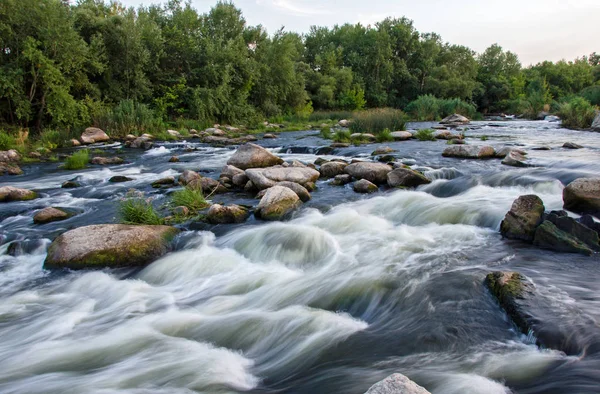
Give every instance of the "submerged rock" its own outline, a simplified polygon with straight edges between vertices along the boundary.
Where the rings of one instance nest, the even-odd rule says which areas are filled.
[[[171,176],[163,178],[162,178],[153,182],[152,182],[151,186],[154,188],[167,187],[173,186],[175,183],[175,178]]]
[[[378,185],[387,183],[387,177],[388,173],[392,171],[392,167],[386,164],[381,163],[369,162],[358,162],[349,165],[345,167],[345,172],[353,177],[357,179],[365,179],[372,183]]]
[[[80,138],[84,144],[91,144],[101,142],[109,141],[110,137],[102,130],[94,127],[89,128],[85,129]]]
[[[537,228],[542,223],[545,208],[542,200],[537,195],[525,195],[519,197],[514,201],[510,210],[506,215],[501,224],[501,232],[504,237],[511,239],[515,239],[532,242]]]
[[[453,145],[448,147],[443,151],[442,156],[447,157],[452,157],[470,159],[481,159],[494,158],[496,154],[494,148],[490,146],[463,145],[462,145]]]
[[[117,183],[128,182],[133,180],[135,179],[124,176],[113,176],[107,181],[113,183]]]
[[[52,207],[48,207],[39,211],[34,215],[33,220],[35,224],[43,224],[56,221],[60,221],[65,220],[73,216],[73,213],[68,212],[63,210],[59,208]]]
[[[245,173],[249,180],[260,190],[266,189],[274,186],[280,182],[293,182],[304,186],[311,182],[315,182],[320,177],[320,172],[308,167],[269,167],[271,168],[257,169],[249,169],[245,171]]]
[[[344,169],[346,168],[348,164],[343,162],[332,161],[330,162],[326,162],[321,165],[320,170],[321,177],[327,178],[331,178],[344,173]]]
[[[239,147],[232,157],[228,160],[227,164],[231,165],[243,170],[251,168],[262,168],[269,167],[283,163],[282,159],[274,155],[264,148],[258,145],[250,143],[248,143]]]
[[[124,160],[122,158],[118,157],[94,157],[91,161],[92,164],[99,165],[116,165],[123,164]]]
[[[262,198],[255,211],[255,216],[261,219],[270,221],[282,219],[302,204],[297,194],[287,187],[279,186],[274,186],[266,190],[265,194]]]
[[[570,211],[582,214],[591,214],[597,217],[600,217],[600,178],[579,178],[569,184],[563,191],[563,196],[564,208]]]
[[[565,253],[578,253],[586,255],[591,255],[593,252],[587,245],[574,236],[560,229],[550,221],[546,220],[536,229],[533,244],[538,247]]]
[[[353,186],[353,190],[358,193],[367,194],[371,193],[379,191],[378,190],[378,186],[373,183],[369,181],[366,179],[362,179],[356,182],[355,182]]]
[[[506,156],[501,163],[505,165],[516,167],[528,167],[529,165],[526,161],[527,159],[525,155],[515,150],[511,150]]]
[[[498,272],[488,274],[485,280],[485,284],[490,291],[496,298],[501,306],[523,333],[527,334],[531,328],[530,323],[527,318],[527,313],[524,309],[521,300],[525,300],[527,294],[533,292],[533,285],[526,280],[526,278],[517,272]]]
[[[73,180],[69,180],[62,183],[61,188],[76,188],[81,187],[81,184],[77,181]]]
[[[17,188],[9,186],[0,187],[0,202],[25,201],[34,199],[38,197],[37,193],[26,189]]]
[[[584,148],[583,146],[572,142],[567,142],[563,144],[563,148],[570,149],[580,149]]]
[[[248,210],[238,205],[233,205],[225,206],[217,204],[213,204],[210,208],[207,213],[207,222],[214,224],[225,224],[242,223],[247,220],[249,214]]]
[[[469,119],[461,115],[457,114],[453,114],[445,118],[441,121],[440,120],[440,124],[452,126],[465,125],[470,123]]]
[[[397,168],[387,174],[387,182],[390,187],[407,187],[411,188],[416,187],[423,184],[428,184],[432,182],[421,173],[417,171],[411,169],[403,168]]]
[[[179,230],[173,227],[167,226],[108,224],[80,227],[62,234],[53,241],[48,250],[48,254],[43,267],[49,269],[58,268],[81,269],[91,269],[114,268],[129,266],[144,266],[170,251],[170,243]]]
[[[342,174],[335,176],[335,177],[333,181],[331,181],[331,185],[338,186],[342,186],[352,182],[352,176],[348,174]]]
[[[370,388],[365,394],[429,394],[431,393],[421,386],[420,386],[402,374],[396,373],[377,383]]]
[[[385,147],[380,147],[371,153],[372,156],[375,156],[388,154],[394,152],[395,150],[388,146],[383,146]]]

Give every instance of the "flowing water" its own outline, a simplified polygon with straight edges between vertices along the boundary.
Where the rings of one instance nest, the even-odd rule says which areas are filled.
[[[441,157],[446,141],[426,142],[411,141],[338,149],[322,157],[367,158],[378,145],[390,145],[404,161],[436,181],[415,191],[384,190],[367,197],[353,193],[350,185],[335,188],[320,180],[312,198],[289,222],[265,223],[251,219],[242,226],[209,226],[193,222],[177,241],[177,250],[141,270],[108,270],[92,272],[50,272],[41,270],[47,246],[56,235],[81,225],[115,222],[117,201],[131,188],[141,189],[165,203],[169,196],[148,187],[151,182],[190,167],[215,178],[234,148],[214,148],[194,142],[167,143],[147,152],[119,151],[128,164],[70,172],[58,169],[58,164],[24,165],[25,175],[1,179],[3,184],[40,190],[42,199],[0,204],[0,393],[363,393],[370,385],[394,372],[402,372],[435,394],[542,393],[600,393],[600,355],[597,351],[600,313],[600,258],[545,252],[521,243],[503,240],[498,232],[500,223],[516,196],[534,193],[542,197],[548,210],[562,208],[562,186],[581,176],[595,176],[600,172],[600,134],[562,130],[557,123],[512,121],[503,123],[476,122],[467,133],[468,142],[500,146],[513,145],[527,150],[535,167],[519,169],[501,165],[499,160],[471,161]],[[587,348],[575,355],[536,347],[534,338],[520,334],[483,285],[484,276],[491,270],[519,270],[534,281],[539,295],[553,306],[548,321],[572,331]],[[259,142],[288,160],[314,161],[328,144],[315,131],[282,133],[279,139]],[[81,213],[67,221],[33,226],[32,213],[45,206],[71,207]],[[241,193],[212,197],[215,202],[257,204],[252,196]],[[24,253],[14,258],[6,253],[9,242],[21,239]],[[60,183],[76,176],[84,187],[61,190]],[[117,185],[107,182],[112,175],[127,175],[135,180]],[[586,146],[575,152],[560,148],[567,140]],[[172,154],[179,154],[181,163],[167,163]],[[554,148],[548,151],[531,149],[544,145]],[[116,145],[102,148],[111,151],[121,148]]]

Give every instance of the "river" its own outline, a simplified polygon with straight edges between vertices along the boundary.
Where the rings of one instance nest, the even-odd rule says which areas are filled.
[[[74,171],[60,170],[58,162],[22,165],[26,175],[0,178],[0,184],[39,190],[42,197],[34,201],[0,204],[0,393],[364,393],[373,383],[399,371],[435,394],[568,393],[600,393],[600,354],[593,351],[572,355],[536,347],[534,339],[520,334],[482,283],[487,273],[497,270],[518,270],[534,282],[540,296],[548,299],[557,310],[546,319],[567,329],[586,321],[584,330],[572,330],[592,347],[600,319],[600,258],[543,251],[519,242],[503,240],[499,233],[500,223],[516,197],[532,193],[542,197],[547,209],[562,209],[562,188],[575,178],[600,174],[600,134],[566,130],[551,122],[512,121],[508,122],[474,122],[466,133],[469,144],[512,145],[527,151],[533,168],[515,168],[502,165],[499,160],[472,161],[441,157],[446,141],[425,142],[411,141],[353,146],[317,156],[328,143],[314,131],[281,133],[278,139],[258,141],[285,159],[312,162],[317,158],[368,158],[376,147],[388,145],[398,151],[393,154],[436,181],[415,190],[382,190],[370,196],[355,194],[349,185],[337,188],[320,179],[312,198],[288,222],[266,223],[252,218],[244,225],[212,226],[192,222],[177,240],[177,249],[144,269],[65,272],[42,271],[47,246],[54,237],[69,229],[89,224],[117,222],[117,203],[131,187],[143,190],[160,204],[168,199],[166,192],[150,188],[151,181],[192,168],[215,179],[235,148],[215,148],[196,142],[162,143],[150,151],[122,150],[119,144],[98,148],[120,153],[127,164]],[[32,213],[46,206],[71,207],[81,213],[66,221],[34,226]],[[215,202],[257,204],[251,195],[239,193],[211,197]],[[24,239],[24,254],[14,257],[6,254],[9,242]],[[61,190],[61,183],[77,176],[83,187]],[[116,184],[107,181],[114,175],[127,175],[135,180]],[[572,151],[561,147],[568,140],[586,148]],[[176,154],[182,161],[170,164],[167,159]],[[408,124],[421,129],[431,124]],[[553,150],[533,150],[546,145]]]

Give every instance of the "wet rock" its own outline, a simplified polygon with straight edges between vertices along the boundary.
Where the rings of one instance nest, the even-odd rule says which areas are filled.
[[[354,139],[363,140],[374,141],[376,140],[376,136],[372,134],[368,133],[354,133],[350,135],[350,138],[354,140]]]
[[[265,139],[275,139],[278,137],[274,134],[268,133],[266,134],[264,134],[263,137]]]
[[[561,230],[548,219],[536,228],[533,244],[538,247],[565,253],[578,253],[586,255],[591,255],[592,251],[588,246],[575,237]]]
[[[431,394],[426,389],[412,381],[402,374],[396,373],[377,383],[371,387],[369,389],[365,394]]]
[[[123,164],[124,162],[123,158],[117,157],[96,157],[92,158],[91,163],[95,165],[116,165]]]
[[[24,240],[14,241],[9,244],[6,253],[11,256],[16,257],[21,256],[27,254],[33,254],[40,251],[42,247],[45,252],[45,240],[39,239],[28,239]]]
[[[214,224],[227,224],[242,223],[246,221],[249,216],[248,210],[238,205],[233,205],[225,206],[217,204],[213,204],[210,208],[207,213],[207,222]]]
[[[250,143],[240,146],[238,149],[228,161],[227,164],[231,165],[243,170],[251,168],[262,168],[269,167],[283,163],[282,159],[274,155],[264,148],[258,145]]]
[[[83,144],[91,144],[101,142],[109,141],[110,137],[102,130],[94,127],[89,128],[85,129],[80,138]]]
[[[421,173],[417,171],[411,169],[403,168],[398,168],[393,170],[387,174],[387,182],[390,187],[407,187],[411,188],[421,186],[419,185],[428,184],[432,182]]]
[[[21,168],[17,165],[12,163],[8,163],[0,162],[0,175],[19,175],[23,174],[23,172]]]
[[[600,131],[600,112],[598,112],[592,123],[591,128],[594,131]]]
[[[391,136],[397,141],[404,141],[413,138],[413,134],[407,131],[395,131],[391,133]]]
[[[597,217],[600,217],[600,178],[579,178],[569,184],[563,191],[564,208],[570,211],[582,214],[591,214]]]
[[[52,207],[48,207],[39,211],[34,215],[33,220],[35,224],[43,224],[52,222],[65,220],[73,216],[73,214],[69,212],[63,210],[59,208]]]
[[[113,183],[117,183],[128,182],[133,180],[135,179],[124,176],[112,176],[108,181]]]
[[[290,189],[296,193],[302,202],[306,202],[310,200],[311,199],[311,195],[309,191],[303,186],[297,183],[285,181],[284,182],[280,182],[275,185],[276,186],[281,186],[286,187]]]
[[[189,170],[184,170],[184,172],[179,176],[178,181],[181,185],[185,186],[193,182],[199,182],[202,177],[197,172]]]
[[[600,236],[600,223],[596,222],[592,216],[590,215],[584,215],[580,217],[579,222],[582,224],[598,233]]]
[[[540,147],[535,147],[531,148],[532,150],[545,151],[551,150],[552,148],[548,146],[538,146]]]
[[[233,177],[232,180],[233,185],[242,188],[248,183],[249,179],[245,173],[245,172],[240,173],[242,174],[238,174]]]
[[[572,142],[567,142],[563,144],[563,148],[570,149],[580,149],[584,148],[583,146]]]
[[[508,153],[508,155],[502,160],[501,164],[516,167],[529,167],[529,164],[526,162],[527,160],[526,156],[522,154],[515,150],[513,150]]]
[[[350,121],[345,119],[343,119],[339,121],[338,124],[340,127],[344,127],[345,128],[349,127],[350,123]]]
[[[387,174],[393,170],[389,165],[381,163],[367,162],[358,162],[346,166],[345,171],[348,174],[357,179],[365,179],[377,185],[387,183]]]
[[[309,192],[313,192],[317,187],[315,182],[308,182],[304,185],[303,185]]]
[[[378,148],[370,154],[373,156],[383,155],[394,152],[395,150],[388,146],[383,146],[385,147],[380,147]]]
[[[457,114],[453,114],[445,118],[441,121],[440,120],[440,124],[444,125],[453,126],[465,125],[470,123],[469,119],[461,115]]]
[[[498,158],[502,158],[502,159],[509,155],[513,151],[518,153],[522,155],[527,155],[527,152],[521,149],[520,149],[513,147],[507,146],[505,146],[495,152],[495,157]]]
[[[171,136],[176,138],[180,138],[182,137],[180,133],[181,132],[179,132],[175,130],[167,130],[167,133]]]
[[[301,185],[305,185],[309,182],[314,182],[319,179],[320,173],[317,171],[307,167],[269,167],[271,168],[257,169],[249,169],[245,171],[246,175],[259,190],[270,188],[279,182],[283,182],[285,181],[297,183]]]
[[[600,242],[599,235],[596,228],[595,223],[592,218],[592,224],[589,223],[590,215],[588,219],[580,219],[579,221],[571,217],[569,217],[565,211],[561,211],[557,212],[553,211],[545,215],[545,219],[551,222],[559,229],[565,232],[584,244],[592,250],[597,252],[600,251]],[[585,225],[586,221],[590,226]]]
[[[80,227],[62,234],[52,242],[48,250],[48,254],[43,267],[49,269],[59,268],[80,269],[91,269],[114,268],[128,266],[144,266],[170,251],[170,243],[179,230],[173,227],[167,226],[108,224]]]
[[[192,181],[187,185],[194,189],[198,189],[202,190],[203,194],[206,196],[216,194],[220,194],[228,192],[228,189],[218,181],[208,177],[204,177]]]
[[[348,164],[346,163],[338,162],[330,161],[332,162],[323,163],[320,168],[321,177],[327,178],[331,178],[344,173],[344,171]]]
[[[169,160],[170,163],[176,163],[180,161],[178,156],[172,156]]]
[[[498,301],[500,305],[523,333],[527,334],[532,327],[531,323],[528,318],[526,298],[533,293],[533,284],[527,281],[525,277],[519,273],[515,272],[494,272],[487,275],[485,280],[485,284],[492,294]]]
[[[287,187],[279,186],[274,186],[269,188],[261,200],[256,209],[255,214],[258,218],[265,220],[280,220],[297,208],[302,204],[297,194]]]
[[[159,188],[167,186],[167,187],[172,186],[175,184],[175,178],[171,176],[163,178],[162,178],[153,182],[152,182],[151,186],[154,188]]]
[[[330,145],[331,148],[345,148],[350,147],[350,143],[346,143],[336,142]]]
[[[542,200],[537,195],[525,195],[519,197],[514,201],[510,210],[506,215],[501,224],[501,234],[505,237],[511,239],[516,239],[531,242],[534,240],[534,236],[536,232],[536,228],[542,223],[545,208]]]
[[[141,136],[132,141],[129,145],[130,148],[148,150],[152,148],[154,144],[151,140],[151,138],[147,137]]]
[[[8,186],[0,187],[0,202],[25,201],[34,199],[38,197],[37,193],[29,190]]]
[[[253,183],[253,182],[249,180],[244,187],[244,191],[249,192],[247,193],[252,193],[257,191],[258,189]]]
[[[331,185],[338,186],[342,186],[352,182],[352,176],[348,174],[342,174],[335,176],[334,180],[331,183]]]
[[[231,179],[236,175],[242,174],[245,175],[245,174],[244,170],[243,170],[231,165],[226,165],[222,168],[221,172],[220,177],[225,177]]]
[[[328,162],[329,161],[320,157],[318,158],[317,158],[314,162],[315,165],[319,166],[323,164]]]
[[[81,184],[78,182],[73,180],[69,180],[62,183],[61,188],[76,188],[81,187]]]
[[[366,194],[376,192],[378,191],[378,186],[373,183],[369,181],[366,179],[362,179],[360,180],[355,182],[353,186],[353,190],[358,193]]]
[[[12,149],[5,151],[0,151],[0,162],[5,163],[15,163],[20,161],[21,160],[21,156],[16,150]]]
[[[189,216],[190,212],[189,208],[185,206],[178,206],[174,208],[173,207],[172,213],[177,216],[184,217]]]
[[[489,146],[463,145],[453,145],[446,148],[442,154],[442,156],[446,157],[450,157],[470,159],[480,159],[495,158],[495,151],[493,147]]]
[[[81,145],[81,144],[78,140],[74,139],[72,139],[71,138],[70,143],[72,147],[77,147]]]
[[[378,157],[378,159],[377,160],[382,163],[391,163],[396,161],[397,159],[395,156],[391,155],[385,155]]]
[[[291,167],[297,167],[304,168],[308,166],[302,162],[301,162],[297,160],[294,160],[289,163]]]

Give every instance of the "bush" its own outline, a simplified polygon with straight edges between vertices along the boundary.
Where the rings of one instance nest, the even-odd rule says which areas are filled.
[[[145,199],[140,195],[135,195],[129,192],[126,199],[122,200],[119,206],[119,213],[122,223],[127,224],[159,225],[164,224],[165,220],[157,212],[149,199]]]
[[[394,141],[394,137],[390,134],[393,133],[388,129],[384,129],[383,131],[376,136],[378,142],[390,142]]]
[[[558,113],[562,121],[563,127],[573,129],[583,129],[590,128],[596,115],[596,108],[590,104],[587,100],[581,97],[575,97],[569,101],[561,104]]]
[[[593,105],[600,106],[600,85],[594,85],[586,88],[579,94]]]
[[[320,134],[321,138],[326,139],[331,139],[332,137],[331,128],[327,126],[328,127],[325,127],[321,128]]]
[[[332,137],[333,142],[344,143],[349,143],[351,140],[351,132],[347,130],[338,130]]]
[[[89,161],[89,150],[85,149],[76,152],[65,160],[64,169],[69,170],[76,170],[85,168]]]
[[[6,150],[15,149],[17,144],[16,145],[16,141],[15,137],[5,132],[0,132],[0,150]]]
[[[172,200],[173,206],[184,206],[188,208],[191,213],[195,213],[202,209],[206,208],[210,205],[205,199],[202,190],[189,187],[184,188],[173,193]]]
[[[344,119],[349,119],[353,117],[353,113],[349,111],[315,111],[308,117],[308,121],[313,122],[318,122],[323,121],[334,120],[338,121]]]
[[[430,129],[421,129],[416,134],[415,132],[414,137],[420,141],[435,141],[434,132],[434,130]]]
[[[423,121],[434,121],[456,113],[472,119],[476,115],[476,106],[457,98],[453,99],[439,99],[432,95],[424,95],[419,97],[407,105],[406,110],[414,120]]]
[[[405,130],[406,120],[405,114],[400,110],[388,108],[384,108],[382,109],[373,109],[356,113],[354,115],[349,129],[354,133],[369,133],[378,134],[382,132],[386,129],[397,131],[400,130]]]
[[[474,104],[469,103],[457,98],[452,99],[443,99],[439,100],[439,114],[440,118],[444,118],[451,115],[456,114],[462,115],[471,119],[475,117],[477,112]]]
[[[129,134],[140,135],[144,133],[149,133],[153,134],[166,128],[164,124],[147,105],[138,103],[132,100],[122,100],[113,109],[103,109],[93,120],[95,125],[106,131],[109,135],[123,137]]]

